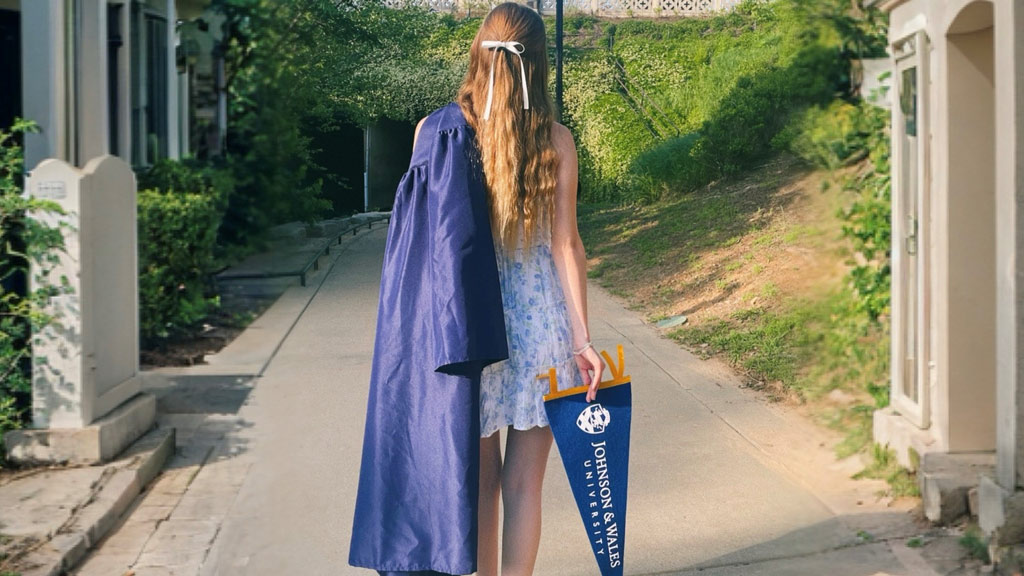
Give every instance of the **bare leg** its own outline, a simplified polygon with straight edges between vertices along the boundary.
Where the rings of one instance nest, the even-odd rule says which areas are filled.
[[[478,521],[478,576],[497,576],[498,572],[499,501],[502,461],[499,431],[480,441],[480,483]]]
[[[502,576],[528,576],[532,574],[540,542],[542,485],[548,456],[553,439],[549,427],[536,427],[525,431],[520,431],[509,428],[504,464],[502,468],[501,493],[504,509],[504,522],[502,540]]]

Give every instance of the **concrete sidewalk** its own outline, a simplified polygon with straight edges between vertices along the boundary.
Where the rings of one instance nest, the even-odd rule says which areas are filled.
[[[180,453],[142,496],[119,527],[74,573],[83,576],[121,574],[130,567],[136,575],[313,575],[370,574],[346,565],[359,461],[386,226],[356,237],[328,270],[321,285],[302,287],[309,304],[298,306],[300,286],[288,290],[282,300],[299,319],[276,324],[287,333],[259,378],[228,375],[182,376],[166,384],[172,397],[177,386],[191,391],[172,413],[161,414],[161,425],[177,427]],[[926,531],[913,522],[906,503],[895,505],[876,496],[882,483],[850,480],[856,462],[836,462],[829,447],[835,439],[785,408],[766,403],[720,363],[694,358],[592,283],[588,288],[591,331],[596,347],[613,352],[617,343],[624,346],[626,371],[633,379],[634,407],[626,550],[626,574],[796,575],[837,576],[967,574],[959,570],[961,551],[935,530],[918,549],[908,547],[905,540]],[[537,575],[594,575],[596,567],[556,450],[552,451],[545,488],[543,540],[536,570]],[[222,408],[203,405],[220,397]]]

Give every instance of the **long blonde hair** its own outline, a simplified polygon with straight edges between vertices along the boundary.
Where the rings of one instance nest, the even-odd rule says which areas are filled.
[[[532,247],[538,225],[550,230],[553,213],[558,157],[551,140],[555,107],[548,89],[548,62],[546,37],[543,20],[534,10],[514,2],[505,2],[494,7],[484,19],[471,45],[468,71],[455,99],[476,136],[481,158],[491,215],[492,232],[503,248],[512,250],[518,240],[519,222],[523,222],[524,246],[527,251]],[[494,82],[491,108],[488,120],[482,119],[487,96],[492,50],[481,46],[484,40],[517,41],[523,45],[522,59],[528,88],[529,109],[524,109],[519,56],[505,49],[493,48],[499,51],[494,60]]]

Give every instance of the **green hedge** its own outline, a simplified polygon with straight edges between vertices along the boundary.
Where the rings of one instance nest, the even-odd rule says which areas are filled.
[[[222,221],[231,182],[223,173],[188,162],[163,161],[139,176],[140,190],[138,196],[140,335],[146,346],[187,333],[219,306],[219,296],[211,295],[210,280],[218,265],[216,251],[218,231]]]

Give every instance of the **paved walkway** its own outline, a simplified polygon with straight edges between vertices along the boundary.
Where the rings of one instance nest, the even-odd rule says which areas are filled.
[[[322,575],[371,574],[346,566],[386,229],[382,226],[353,239],[321,277],[289,290],[267,315],[282,317],[262,337],[271,338],[274,329],[288,332],[259,377],[207,371],[204,375],[170,378],[152,389],[162,393],[160,424],[178,428],[178,453],[116,530],[75,573],[81,576],[121,574],[129,565],[136,575]],[[834,461],[825,433],[781,407],[767,404],[716,361],[701,361],[669,341],[593,283],[588,287],[590,322],[594,344],[611,352],[619,342],[625,347],[626,372],[634,379],[634,407],[626,561],[627,574],[867,576],[877,574],[930,576],[936,574],[904,540],[919,533],[904,506],[891,506],[877,497],[879,482],[849,480],[854,463]],[[594,575],[591,553],[557,454],[553,449],[544,494],[545,517],[537,575]]]

